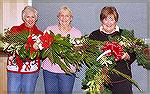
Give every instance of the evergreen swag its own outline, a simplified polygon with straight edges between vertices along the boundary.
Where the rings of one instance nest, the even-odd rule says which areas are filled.
[[[44,59],[48,57],[50,61],[51,61],[55,64],[57,64],[67,73],[73,73],[73,72],[70,67],[70,65],[71,65],[75,66],[79,71],[81,67],[84,62],[88,67],[85,74],[85,78],[83,79],[82,84],[84,92],[92,94],[111,94],[111,92],[108,88],[107,86],[110,80],[109,79],[108,72],[112,72],[117,74],[126,78],[130,81],[141,91],[136,81],[135,81],[128,76],[114,69],[116,64],[115,63],[116,60],[120,59],[120,55],[122,54],[122,51],[127,52],[127,51],[131,52],[135,51],[138,65],[142,66],[147,69],[149,69],[150,67],[150,55],[148,47],[148,45],[146,45],[142,39],[134,37],[134,31],[129,31],[125,29],[122,32],[121,36],[109,37],[109,41],[105,42],[93,40],[89,39],[86,35],[79,38],[71,39],[69,35],[65,37],[61,37],[61,35],[60,34],[54,35],[50,30],[50,34],[46,34],[42,36],[36,36],[29,34],[29,32],[24,30],[19,33],[11,34],[6,32],[4,36],[0,35],[0,39],[4,44],[4,51],[10,54],[17,54],[24,60],[27,58],[33,60],[37,57],[41,57],[41,59]],[[122,49],[119,51],[121,52],[115,52],[111,50],[115,50],[114,49],[108,50],[107,48],[108,44],[112,46],[118,47],[120,47],[115,49]],[[37,50],[33,49],[33,46],[34,46],[40,49]]]

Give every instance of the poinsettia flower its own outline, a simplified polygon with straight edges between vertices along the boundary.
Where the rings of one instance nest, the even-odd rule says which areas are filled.
[[[43,36],[40,36],[40,39],[42,43],[42,47],[46,48],[45,49],[49,48],[52,44],[54,39],[53,36],[52,36],[46,32]]]
[[[32,53],[38,50],[33,47],[33,46],[35,42],[32,38],[32,36],[28,36],[30,37],[28,38],[26,43],[25,46],[26,51],[28,51],[29,48],[30,50],[31,55]]]
[[[112,51],[108,53],[107,52],[106,56],[110,56],[114,55],[115,61],[121,60],[123,55],[123,47],[119,44],[116,42],[106,42],[104,46],[101,50],[105,52],[105,51],[110,50]]]

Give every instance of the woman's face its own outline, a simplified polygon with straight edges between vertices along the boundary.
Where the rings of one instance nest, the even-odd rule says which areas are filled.
[[[36,22],[37,19],[35,13],[31,11],[27,11],[24,16],[24,21],[26,26],[30,28],[34,26]]]
[[[107,18],[103,19],[102,24],[103,30],[110,33],[115,29],[117,22],[115,20],[114,16],[110,15],[108,15]]]
[[[72,20],[72,17],[69,11],[67,10],[62,10],[58,16],[59,24],[65,27],[70,25]]]

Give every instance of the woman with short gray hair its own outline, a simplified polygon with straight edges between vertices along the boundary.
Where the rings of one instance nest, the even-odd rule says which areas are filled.
[[[16,54],[9,54],[8,58],[7,67],[7,86],[8,94],[33,94],[35,90],[36,82],[37,84],[37,79],[39,75],[40,65],[40,58],[36,58],[36,60],[32,60],[28,59],[22,60],[20,56]],[[30,6],[26,6],[22,12],[22,20],[25,22],[19,26],[13,26],[7,33],[13,34],[15,33],[19,33],[23,31],[24,30],[28,31],[31,34],[37,35],[41,35],[44,33],[38,29],[35,25],[37,20],[38,14],[37,10],[34,8]]]

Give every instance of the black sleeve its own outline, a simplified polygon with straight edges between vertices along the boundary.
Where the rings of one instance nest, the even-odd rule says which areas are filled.
[[[133,53],[127,52],[129,55],[130,56],[130,60],[127,60],[128,63],[131,64],[136,60],[136,55],[134,51]]]
[[[94,39],[93,31],[89,36],[90,39]]]

